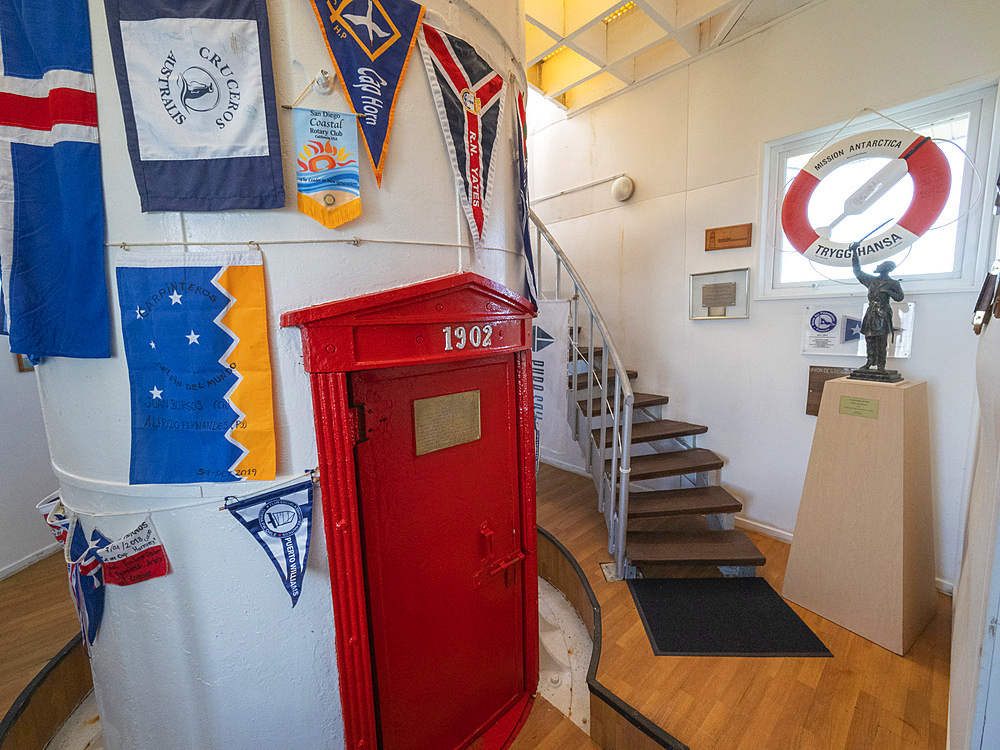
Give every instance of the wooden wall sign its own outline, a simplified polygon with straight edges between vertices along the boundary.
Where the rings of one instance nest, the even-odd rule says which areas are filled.
[[[734,225],[705,229],[705,251],[709,251],[750,247],[752,240],[752,223]]]
[[[818,416],[822,396],[825,383],[829,380],[847,376],[851,373],[851,368],[843,367],[810,366],[806,407],[806,414],[814,416]]]

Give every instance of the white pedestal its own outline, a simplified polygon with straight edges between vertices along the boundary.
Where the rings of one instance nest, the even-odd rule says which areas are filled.
[[[785,577],[782,596],[898,654],[904,654],[936,612],[935,563],[931,499],[926,382],[905,381],[888,384],[840,378],[826,382]]]

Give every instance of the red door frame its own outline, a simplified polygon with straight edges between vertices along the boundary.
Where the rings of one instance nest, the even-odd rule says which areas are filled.
[[[487,734],[486,749],[506,747],[527,716],[538,680],[537,562],[535,524],[535,452],[530,353],[533,310],[526,299],[495,282],[473,273],[460,273],[381,292],[283,313],[280,325],[300,327],[303,343],[304,367],[310,374],[335,622],[340,690],[347,750],[374,750],[378,747],[374,693],[354,451],[358,438],[358,417],[349,404],[347,373],[361,370],[449,362],[508,354],[514,358],[515,370],[521,535],[523,550],[524,696],[496,725],[498,732]]]

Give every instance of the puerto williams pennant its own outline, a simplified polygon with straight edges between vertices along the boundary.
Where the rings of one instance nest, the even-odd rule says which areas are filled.
[[[266,553],[279,574],[294,607],[299,599],[310,546],[313,499],[313,480],[311,476],[296,483],[242,498],[227,497],[225,508],[250,532]]]
[[[282,208],[285,201],[271,59],[266,0],[105,0],[110,38],[125,123],[128,148],[143,211],[205,211]]]
[[[298,210],[329,228],[334,228],[361,215],[360,187],[357,136],[357,119],[354,114],[295,108],[293,114],[295,137],[297,196]]]
[[[516,120],[517,132],[516,137],[518,149],[518,169],[520,201],[518,206],[520,215],[522,242],[522,252],[524,256],[526,295],[537,311],[537,282],[535,274],[531,245],[529,214],[528,179],[526,128],[526,111],[523,93],[517,90],[517,113]]]
[[[21,0],[0,0],[0,291],[0,333],[8,334],[10,349],[38,361],[44,356],[100,358],[110,357],[110,320],[104,260],[104,222],[96,98],[93,72],[87,0],[28,3]]]
[[[358,115],[360,127],[377,183],[381,185],[388,143],[398,94],[424,13],[424,7],[410,0],[310,0],[332,61],[345,90],[352,111]]]
[[[468,221],[476,250],[482,249],[482,236],[489,212],[495,163],[493,156],[500,125],[503,121],[506,81],[465,41],[424,24],[422,28],[421,51],[453,168],[460,200]]]
[[[157,483],[224,482],[246,479],[271,480],[275,475],[275,444],[262,258],[259,250],[180,252],[117,251],[118,293],[130,386],[132,428],[130,478],[132,484]]]

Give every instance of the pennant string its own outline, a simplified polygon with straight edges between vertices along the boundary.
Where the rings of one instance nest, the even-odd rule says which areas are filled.
[[[277,491],[288,487],[300,482],[308,476],[314,482],[318,480],[320,476],[320,470],[317,468],[305,472],[290,479],[264,489],[242,496],[226,496],[224,499],[224,505],[218,508],[220,511],[232,509],[242,502],[248,499],[252,499],[262,494]]]
[[[249,243],[259,248],[264,246],[330,244],[346,244],[358,247],[364,244],[378,244],[408,246],[452,248],[470,250],[476,249],[473,244],[435,241],[363,238],[356,236],[348,238],[336,238],[309,240],[270,240],[246,242],[242,241],[217,241],[211,242],[189,241],[157,242],[109,242],[104,245],[109,248],[120,248],[124,245],[126,250],[148,247],[178,247],[186,250],[191,247],[246,247]],[[482,249],[521,255],[519,248],[509,247],[486,246]]]
[[[180,510],[218,503],[218,496],[211,498],[202,498],[194,502],[155,508],[131,509],[126,511],[94,512],[74,508],[63,501],[63,506],[68,512],[89,518],[94,518],[156,513]],[[253,494],[279,489],[300,481],[307,476],[312,476],[316,481],[321,476],[318,468],[303,473],[292,478],[259,490]],[[224,510],[228,508],[224,506],[218,510]]]

